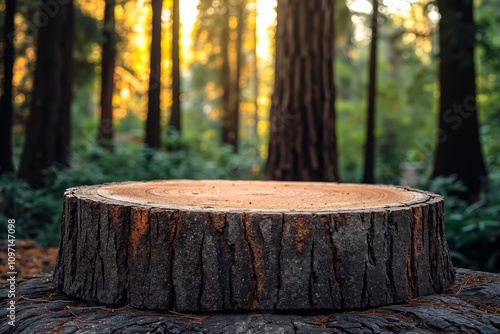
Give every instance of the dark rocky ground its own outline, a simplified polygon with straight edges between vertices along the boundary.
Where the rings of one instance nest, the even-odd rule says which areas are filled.
[[[457,269],[457,281],[446,293],[417,298],[402,304],[357,311],[329,313],[291,314],[262,314],[258,313],[234,314],[183,314],[172,312],[163,313],[137,310],[129,307],[116,309],[89,304],[63,295],[53,288],[51,276],[35,276],[18,279],[16,290],[16,327],[8,325],[7,297],[8,287],[6,283],[2,283],[0,293],[0,333],[314,333],[437,333],[441,332],[464,333],[500,333],[500,274],[473,272],[463,269]]]

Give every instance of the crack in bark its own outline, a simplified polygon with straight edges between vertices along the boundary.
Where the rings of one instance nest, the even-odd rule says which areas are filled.
[[[315,243],[313,238],[312,242],[310,254],[310,277],[308,281],[308,292],[309,304],[311,308],[316,308],[316,306],[313,299],[313,286],[316,282],[316,276],[314,268],[314,247]]]
[[[197,300],[198,304],[198,309],[202,311],[204,311],[202,304],[203,296],[205,289],[206,291],[204,276],[204,267],[203,254],[205,247],[205,231],[202,232],[202,237],[200,247],[199,256],[198,260],[200,264],[200,266],[198,269],[199,273],[198,274],[200,278],[199,297]]]
[[[368,247],[368,258],[369,262],[372,266],[376,266],[376,257],[374,253],[374,249],[375,227],[374,214],[370,212],[369,216],[370,222],[370,227],[368,231],[366,240]]]
[[[250,258],[252,274],[252,289],[250,301],[250,309],[258,309],[259,305],[260,292],[258,273],[256,254],[258,251],[257,245],[251,236],[250,227],[249,214],[243,213],[240,215],[241,219],[241,223],[243,227],[244,237],[248,247]],[[260,283],[262,286],[262,281]]]
[[[334,275],[339,295],[340,299],[340,303],[339,308],[344,307],[345,305],[343,290],[344,284],[339,272],[341,265],[340,259],[338,258],[337,253],[338,253],[337,248],[333,240],[333,233],[332,231],[331,247],[332,245],[333,258],[332,263]],[[331,219],[331,223],[334,227],[336,232],[338,233],[338,224],[336,219],[334,215],[330,215]],[[338,218],[340,219],[340,215]]]
[[[172,253],[170,265],[170,273],[172,288],[172,298],[171,305],[174,311],[178,309],[176,291],[173,278],[174,268],[176,257],[176,246],[178,242],[180,236],[180,232],[182,225],[182,213],[179,209],[173,212],[173,220],[169,220],[169,228],[171,232],[172,243],[171,244],[171,251]]]
[[[388,281],[388,284],[386,284],[387,290],[391,298],[393,303],[396,299],[396,290],[394,284],[394,279],[392,270],[393,266],[393,236],[389,233],[389,229],[392,223],[392,212],[388,210],[387,215],[385,235],[385,239],[387,242],[387,246],[388,250],[387,253],[388,255],[386,263],[386,269]],[[392,224],[395,225],[397,224]]]
[[[286,220],[286,216],[285,212],[280,214],[281,234],[278,258],[277,264],[278,270],[277,289],[276,300],[273,307],[275,310],[280,303],[280,293],[283,285],[282,280],[281,267],[281,258],[283,242],[284,234],[284,229]]]
[[[332,270],[333,277],[328,277],[329,289],[329,294],[331,301],[333,307],[336,307],[335,303],[336,299],[333,294],[332,286],[334,283],[337,288],[338,293],[340,294],[340,289],[336,280],[336,273],[334,263],[334,258],[335,260],[334,254],[332,238],[332,231],[331,214],[330,216],[330,220],[325,222],[325,229],[327,232],[327,238],[329,253],[331,270]],[[337,306],[340,307],[341,303]]]

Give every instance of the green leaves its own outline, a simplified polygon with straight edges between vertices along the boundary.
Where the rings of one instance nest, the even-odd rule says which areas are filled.
[[[448,194],[462,190],[462,186],[455,181],[453,177],[441,178],[436,178],[431,185],[431,190],[445,195],[446,199],[446,206],[445,219],[447,228],[446,233],[447,238],[455,266],[463,266],[478,270],[497,271],[500,269],[500,265],[498,258],[500,251],[498,245],[500,241],[500,193],[498,183],[500,174],[498,172],[491,174],[490,181],[490,190],[483,193],[481,199],[477,202],[470,205]]]

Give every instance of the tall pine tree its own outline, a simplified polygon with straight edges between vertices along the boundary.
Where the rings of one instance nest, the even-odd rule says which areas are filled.
[[[111,140],[113,137],[113,113],[112,102],[114,86],[115,56],[116,58],[115,33],[115,0],[105,0],[105,6],[103,36],[104,34],[105,40],[102,49],[102,74],[101,97],[100,106],[101,112],[101,116],[98,134],[98,140]]]
[[[473,17],[473,0],[439,0],[438,3],[441,16],[440,25],[440,83],[441,91],[438,142],[434,167],[434,177],[442,175],[457,175],[458,179],[463,182],[467,189],[467,194],[460,194],[465,198],[472,202],[478,199],[482,179],[487,175],[479,138],[478,112],[476,98],[474,51],[476,26]]]
[[[378,33],[378,0],[373,0],[372,29],[372,35],[370,51],[369,77],[368,96],[367,119],[365,150],[365,156],[363,182],[366,183],[374,183],[374,171],[375,149],[375,114],[376,92],[377,53]]]
[[[72,97],[73,34],[74,20],[74,12],[73,1],[68,1],[60,5],[59,10],[52,16],[48,18],[47,23],[39,28],[38,35],[38,46],[31,110],[25,132],[26,136],[18,174],[20,178],[26,179],[35,187],[43,186],[42,171],[52,165],[64,167],[69,165],[70,143],[70,109]],[[42,0],[42,5],[49,6],[50,0]]]
[[[161,117],[160,104],[161,82],[161,35],[162,23],[161,19],[162,9],[162,4],[163,0],[152,0],[152,35],[150,61],[150,69],[148,109],[148,113],[146,123],[146,133],[145,144],[152,148],[159,148],[161,144],[160,119]]]
[[[12,130],[13,108],[12,100],[13,78],[13,71],[15,51],[14,44],[14,18],[16,10],[16,0],[7,0],[4,16],[3,45],[4,78],[3,93],[0,103],[0,174],[14,171],[12,156]]]
[[[172,101],[171,116],[169,126],[175,129],[181,135],[181,102],[180,97],[181,93],[180,72],[180,4],[179,0],[173,0],[172,13]]]

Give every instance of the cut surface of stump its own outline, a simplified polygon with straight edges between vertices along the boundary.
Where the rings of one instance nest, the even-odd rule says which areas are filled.
[[[172,180],[164,181],[118,183],[72,188],[65,192],[60,246],[54,278],[56,288],[72,296],[109,305],[131,305],[138,308],[172,310],[183,312],[245,310],[278,311],[316,309],[354,309],[399,303],[415,297],[443,291],[454,281],[454,273],[445,237],[444,214],[444,199],[438,195],[404,187],[351,184],[255,181],[205,181]]]

